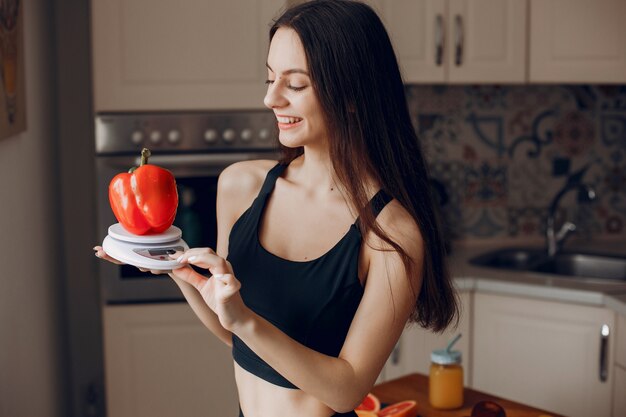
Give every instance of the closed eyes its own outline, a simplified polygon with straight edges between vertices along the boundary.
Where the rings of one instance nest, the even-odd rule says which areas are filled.
[[[298,86],[287,85],[287,88],[297,92],[304,90],[307,86],[302,86],[298,87]],[[268,78],[265,82],[266,85],[269,85],[274,83],[274,80],[270,80]]]

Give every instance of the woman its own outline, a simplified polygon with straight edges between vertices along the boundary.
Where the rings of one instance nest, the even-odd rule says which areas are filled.
[[[207,278],[188,266],[169,272],[205,326],[232,348],[242,416],[253,417],[286,415],[320,417],[357,415],[353,411],[372,387],[408,321],[440,332],[458,318],[457,303],[445,262],[445,250],[430,191],[428,175],[410,119],[398,66],[388,35],[376,14],[365,4],[343,0],[321,0],[301,4],[287,10],[272,26],[267,60],[268,78],[265,105],[276,113],[282,157],[280,161],[259,160],[236,163],[225,169],[219,177],[217,202],[218,248],[192,248],[179,257],[180,262],[207,269],[213,277]],[[96,255],[115,262],[97,246]]]

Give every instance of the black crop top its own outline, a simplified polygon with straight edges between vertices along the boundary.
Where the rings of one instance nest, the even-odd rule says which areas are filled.
[[[270,253],[261,246],[258,236],[259,223],[268,197],[271,193],[277,179],[284,171],[287,165],[278,164],[268,172],[258,196],[232,227],[229,239],[228,259],[241,286],[240,292],[243,300],[248,307],[300,343],[321,353],[336,357],[340,352],[364,291],[358,277],[358,258],[361,241],[361,234],[356,222],[336,245],[321,257],[308,261],[290,261]],[[271,383],[282,387],[296,389],[297,387],[277,372],[251,350],[243,341],[233,334],[232,357],[242,368]],[[391,199],[382,189],[370,200],[375,217]]]

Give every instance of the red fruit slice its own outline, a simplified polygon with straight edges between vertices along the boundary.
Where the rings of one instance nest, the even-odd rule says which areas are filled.
[[[380,402],[379,400],[376,396],[371,393],[369,393],[363,400],[361,404],[354,411],[358,410],[369,411],[376,413],[381,410],[380,409]]]
[[[378,417],[378,414],[374,412],[370,411],[360,410],[355,410],[356,415],[359,417]]]
[[[388,406],[384,408],[378,412],[378,417],[416,417],[418,413],[418,406],[416,401],[403,401]]]

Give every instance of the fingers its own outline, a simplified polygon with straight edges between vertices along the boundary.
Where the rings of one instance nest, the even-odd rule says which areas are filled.
[[[185,253],[185,251],[183,250],[178,250],[174,252],[175,253],[169,255],[171,259],[176,259]]]
[[[118,265],[123,265],[124,263],[115,259],[111,257],[107,254],[106,253],[101,246],[95,246],[93,249],[96,257],[100,258]]]
[[[211,277],[214,281],[214,286],[205,285],[198,289],[204,299],[209,299],[211,296],[210,292],[214,290],[214,296],[217,302],[224,304],[228,303],[233,295],[240,291],[241,286],[240,282],[231,274],[216,274]]]
[[[169,274],[170,271],[162,270],[158,270],[148,269],[137,267],[141,272],[149,272],[155,275],[158,275]]]
[[[206,277],[200,274],[195,271],[189,266],[183,266],[183,267],[175,269],[169,274],[174,276],[171,278],[177,278],[190,284],[197,289],[200,290],[205,286],[208,280]]]
[[[198,290],[201,294],[212,290],[208,284],[211,278],[215,278],[215,282],[223,291],[220,292],[226,299],[239,290],[241,286],[240,282],[231,274],[216,274],[209,278],[196,272],[190,266],[186,266],[173,270],[170,274],[169,272],[170,277],[184,281],[190,284]],[[210,294],[203,294],[208,296]]]
[[[223,292],[223,295],[228,296],[228,297],[238,291],[241,287],[240,282],[231,274],[217,274],[212,276],[227,290]]]
[[[123,265],[126,263],[116,260],[118,259],[113,258],[106,253],[101,246],[96,246],[93,248],[95,256],[102,259],[118,265]],[[153,274],[157,275],[166,274],[170,271],[155,270],[151,270],[143,268],[137,268],[143,272],[150,272]]]
[[[229,262],[215,253],[211,248],[192,248],[176,258],[177,262],[184,264],[190,264],[207,269],[213,274],[224,274],[228,273],[232,275],[233,271]]]

